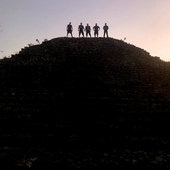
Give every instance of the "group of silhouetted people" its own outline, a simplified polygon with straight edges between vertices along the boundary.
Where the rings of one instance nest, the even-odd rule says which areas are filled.
[[[88,23],[87,25],[84,29],[84,27],[81,22],[79,26],[78,25],[79,36],[80,38],[81,33],[84,38],[84,30],[86,33],[86,37],[88,37],[88,34],[91,38],[91,28]],[[70,35],[71,33],[71,37],[73,37],[72,32],[73,32],[73,28],[71,24],[71,21],[67,26],[67,38],[69,33]],[[94,37],[95,37],[97,36],[98,38],[98,33],[100,29],[100,28],[97,24],[97,22],[93,28],[94,33]],[[104,35],[105,38],[105,34],[108,38],[108,32],[109,26],[108,28],[107,23],[105,23],[104,27],[103,25]]]

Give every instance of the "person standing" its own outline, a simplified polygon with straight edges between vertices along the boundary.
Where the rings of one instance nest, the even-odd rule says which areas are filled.
[[[83,36],[84,38],[84,31],[83,33],[84,29],[84,26],[82,24],[81,22],[78,28],[79,34],[79,38],[82,33]]]
[[[86,38],[88,35],[88,33],[91,38],[91,29],[88,23],[87,26],[85,28],[86,34]]]
[[[73,37],[72,33],[73,29],[73,28],[71,24],[71,21],[68,26],[67,24],[67,38],[69,33],[71,34],[71,37]]]
[[[101,29],[99,28],[101,27],[97,26],[97,22],[93,28],[94,32],[94,37],[96,37],[96,34],[98,38],[98,31]]]
[[[104,36],[105,38],[105,33],[108,39],[108,31],[109,27],[108,27],[106,22],[104,27],[103,28],[104,32]]]

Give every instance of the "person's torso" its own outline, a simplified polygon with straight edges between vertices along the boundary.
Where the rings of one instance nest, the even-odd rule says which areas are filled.
[[[84,28],[84,26],[83,25],[79,25],[79,29],[82,31]]]
[[[67,27],[69,31],[70,30],[72,29],[72,25],[68,25]]]
[[[86,31],[90,31],[90,26],[86,26]]]
[[[108,30],[108,26],[104,26],[104,30],[107,31]]]
[[[100,26],[94,26],[95,31],[98,31],[99,27]]]

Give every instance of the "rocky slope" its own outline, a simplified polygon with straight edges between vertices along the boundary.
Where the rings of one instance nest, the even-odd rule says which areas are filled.
[[[169,133],[170,123],[170,63],[162,61],[157,57],[152,57],[149,53],[142,49],[113,38],[56,38],[41,44],[23,49],[17,54],[8,59],[0,60],[0,111],[1,153],[1,166],[14,166],[25,168],[29,167],[42,169],[46,167],[55,169],[64,167],[76,169],[77,168],[92,168],[103,167],[103,169],[127,167],[135,168],[144,167],[158,167],[158,165],[168,168],[170,165],[169,161],[170,143]]]

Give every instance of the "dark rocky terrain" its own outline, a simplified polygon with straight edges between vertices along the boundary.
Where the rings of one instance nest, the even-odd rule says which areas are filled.
[[[169,169],[170,165],[170,137],[169,133],[170,127],[170,63],[162,61],[157,57],[152,57],[149,53],[142,49],[113,38],[56,38],[41,44],[22,49],[18,54],[14,55],[10,58],[0,60],[0,152],[0,169],[18,168],[19,169],[46,169],[50,170],[61,169],[93,169],[97,168],[108,169],[121,169],[165,168]]]

